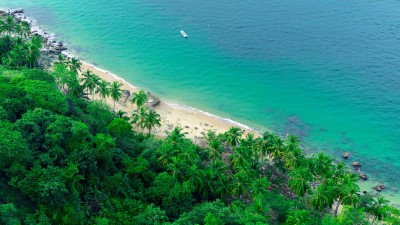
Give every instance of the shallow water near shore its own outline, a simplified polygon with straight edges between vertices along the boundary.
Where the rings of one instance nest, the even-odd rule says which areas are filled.
[[[102,0],[85,3],[76,0],[66,1],[44,0],[40,1],[16,0],[10,1],[0,1],[0,7],[24,8],[27,15],[36,19],[38,23],[72,47],[73,52],[87,61],[121,76],[127,81],[149,90],[169,102],[190,106],[241,122],[262,131],[268,128],[282,135],[293,133],[299,135],[310,152],[321,150],[339,158],[344,150],[351,153],[349,162],[358,161],[363,164],[362,170],[374,180],[363,187],[382,182],[387,186],[392,201],[400,201],[400,13],[400,2],[392,0],[374,1],[317,1],[297,2],[267,1],[204,1],[197,3],[180,0],[169,2],[159,0],[141,1],[137,0],[108,1]],[[186,40],[178,33],[182,28],[189,36]]]

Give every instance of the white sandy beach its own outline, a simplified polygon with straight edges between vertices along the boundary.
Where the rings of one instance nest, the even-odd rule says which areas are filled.
[[[206,134],[208,130],[212,130],[218,133],[222,133],[230,129],[230,127],[235,126],[239,127],[245,131],[245,134],[252,133],[258,136],[258,133],[246,126],[231,122],[227,119],[219,118],[215,116],[202,112],[198,110],[185,107],[176,106],[165,102],[161,98],[161,103],[153,108],[161,117],[161,127],[153,129],[152,132],[155,136],[162,137],[166,137],[166,131],[170,131],[178,126],[182,128],[184,132],[188,132],[186,136],[195,142],[200,144],[202,142],[204,134]],[[130,91],[131,95],[135,92],[139,92],[140,88],[132,85],[114,74],[96,67],[86,62],[82,62],[82,71],[90,70],[102,79],[111,83],[115,81],[118,81],[123,84],[122,89]],[[128,101],[126,104],[122,98],[116,103],[115,109],[116,111],[121,110],[126,112],[130,116],[136,108],[133,104]],[[109,98],[105,101],[113,108],[113,100]]]

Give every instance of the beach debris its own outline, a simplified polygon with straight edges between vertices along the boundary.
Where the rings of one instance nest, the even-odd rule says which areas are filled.
[[[358,162],[356,161],[352,163],[352,166],[358,168],[363,166]]]
[[[368,178],[366,174],[359,174],[359,177],[363,180],[367,180]]]
[[[194,127],[195,130],[199,129],[197,128],[199,127]]]
[[[344,152],[342,155],[342,156],[344,159],[348,159],[350,154],[348,152]]]
[[[379,192],[383,190],[384,188],[385,190],[385,186],[383,185],[378,185],[373,188],[373,189]]]
[[[186,125],[185,128],[189,128],[190,127]]]

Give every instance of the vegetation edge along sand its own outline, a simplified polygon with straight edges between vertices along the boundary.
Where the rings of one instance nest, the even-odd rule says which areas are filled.
[[[166,131],[172,131],[176,126],[183,128],[183,132],[187,132],[186,136],[196,143],[200,143],[206,133],[210,130],[219,133],[223,133],[229,130],[233,126],[239,126],[245,133],[245,135],[249,133],[259,136],[259,133],[247,126],[232,122],[227,119],[217,117],[192,108],[175,106],[171,104],[162,101],[159,105],[155,106],[154,109],[161,117],[161,127],[155,128],[152,132],[157,136],[162,137],[166,137]],[[82,60],[82,72],[87,71],[88,69],[101,78],[111,83],[117,81],[123,84],[122,89],[129,90],[131,94],[139,91],[141,89],[135,86],[118,76],[108,71],[99,68]],[[125,100],[122,98],[117,102],[115,111],[121,110],[126,112],[130,116],[136,108],[136,106],[128,101],[125,104]],[[114,102],[108,97],[105,102],[112,107]]]

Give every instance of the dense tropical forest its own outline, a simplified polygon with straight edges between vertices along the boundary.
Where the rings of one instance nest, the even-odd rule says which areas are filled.
[[[361,193],[357,183],[359,179],[345,164],[321,153],[306,156],[300,146],[299,139],[292,135],[284,139],[268,131],[259,137],[251,135],[244,136],[241,129],[234,127],[222,134],[207,132],[204,146],[196,145],[186,138],[182,129],[177,127],[164,138],[156,137],[150,133],[152,128],[160,125],[160,116],[146,105],[146,94],[142,91],[135,93],[132,103],[138,106],[132,117],[121,111],[115,112],[115,103],[122,95],[121,84],[117,82],[111,84],[101,79],[89,71],[82,72],[79,60],[60,57],[49,67],[45,66],[49,59],[41,52],[42,44],[41,37],[32,35],[28,24],[17,20],[11,16],[3,16],[0,21],[0,224],[205,224],[209,225],[230,224],[285,224],[289,225],[312,224],[334,225],[357,224],[400,224],[400,210],[390,206],[385,198]],[[105,98],[113,99],[114,105],[109,106],[104,103]]]

